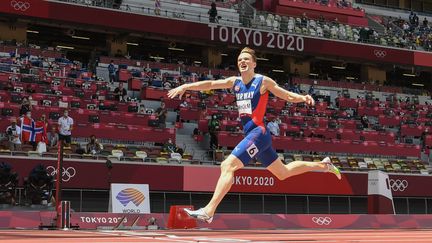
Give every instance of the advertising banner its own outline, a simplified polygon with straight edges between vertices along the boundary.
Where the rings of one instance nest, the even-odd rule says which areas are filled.
[[[110,198],[111,206],[110,211],[114,213],[129,213],[146,214],[150,213],[150,209],[149,184],[121,184],[113,183],[111,185]]]

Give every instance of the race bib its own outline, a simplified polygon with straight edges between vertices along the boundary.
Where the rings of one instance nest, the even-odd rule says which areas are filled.
[[[239,100],[241,101],[237,101],[237,105],[239,113],[240,114],[252,114],[252,107],[251,100]]]
[[[253,144],[246,149],[246,150],[249,156],[252,158],[259,152],[259,149],[255,146],[257,145]]]

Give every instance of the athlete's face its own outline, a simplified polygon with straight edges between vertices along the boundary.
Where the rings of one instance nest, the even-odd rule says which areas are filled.
[[[256,62],[253,59],[252,55],[251,55],[248,53],[241,53],[238,57],[238,66],[240,73],[248,72],[249,71],[253,71],[256,66]]]

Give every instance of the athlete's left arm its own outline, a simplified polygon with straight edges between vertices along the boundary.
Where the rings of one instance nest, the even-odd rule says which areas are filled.
[[[263,80],[263,82],[264,88],[272,93],[276,96],[282,99],[293,103],[297,103],[304,102],[308,104],[309,105],[314,105],[315,103],[314,99],[309,95],[300,95],[286,90],[280,87],[274,80],[270,78],[265,76]]]

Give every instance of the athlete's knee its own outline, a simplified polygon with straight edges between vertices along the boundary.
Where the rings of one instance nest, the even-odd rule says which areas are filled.
[[[235,169],[233,161],[228,160],[224,160],[221,164],[221,171],[224,172],[231,172],[235,171]]]
[[[221,171],[224,172],[229,172],[227,173],[233,172],[241,168],[242,167],[242,163],[240,161],[240,163],[236,160],[228,158],[221,163]]]

